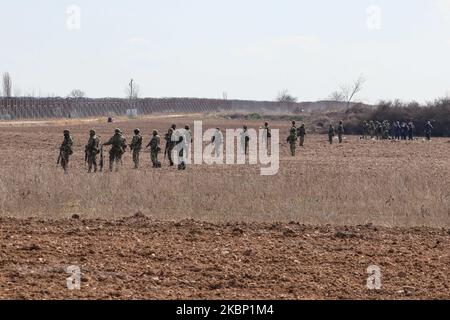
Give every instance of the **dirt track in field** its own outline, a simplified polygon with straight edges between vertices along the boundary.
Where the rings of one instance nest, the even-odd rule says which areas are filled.
[[[347,228],[327,226],[314,227],[297,224],[272,224],[262,223],[217,225],[186,220],[179,222],[163,222],[155,221],[139,215],[114,221],[73,219],[52,221],[32,219],[20,219],[0,218],[0,299],[240,299],[449,299],[450,230],[418,228],[409,229],[379,228],[370,225]],[[73,291],[67,290],[65,267],[77,264],[81,269],[81,290]],[[379,265],[382,273],[382,290],[366,289],[367,269],[371,265]]]

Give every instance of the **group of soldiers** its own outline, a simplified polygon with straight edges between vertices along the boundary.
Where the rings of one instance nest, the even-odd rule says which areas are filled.
[[[85,147],[85,161],[88,166],[88,173],[95,172],[103,170],[103,146],[111,146],[109,153],[109,169],[112,173],[114,165],[118,171],[118,167],[122,162],[122,157],[128,147],[130,148],[135,169],[139,168],[143,139],[139,129],[134,129],[134,135],[129,145],[121,130],[118,128],[114,130],[114,134],[107,142],[102,143],[95,130],[90,130],[88,142]],[[411,120],[409,123],[394,122],[392,126],[388,121],[363,121],[363,139],[372,139],[413,140],[415,127]],[[178,165],[179,170],[186,170],[186,161],[183,157],[184,149],[189,154],[188,146],[192,141],[192,135],[189,125],[185,126],[182,135],[177,130],[174,123],[164,136],[165,143],[164,158],[168,158],[170,166],[174,166],[173,153],[175,146],[181,143],[185,143],[184,148],[180,148],[178,155],[181,159]],[[298,128],[293,120],[287,141],[289,143],[291,156],[295,156],[297,141],[300,141],[299,146],[304,148],[306,129],[304,122]],[[64,130],[64,139],[60,147],[58,162],[67,173],[69,159],[73,152],[73,141],[69,130]],[[161,163],[158,159],[158,153],[162,151],[160,146],[161,140],[157,130],[153,130],[150,140],[146,147],[150,149],[151,161],[154,168],[161,168]],[[337,133],[339,143],[343,143],[344,127],[343,122],[339,121],[337,128],[330,124],[328,130],[328,140],[331,145]],[[219,156],[222,149],[223,135],[218,127],[211,140],[215,147],[216,156]],[[250,136],[248,132],[248,128],[245,124],[241,133],[241,145],[243,153],[248,154]],[[260,129],[264,129],[263,141],[268,149],[271,132],[268,121]],[[427,140],[431,140],[431,132],[433,128],[429,120],[424,127]]]
[[[290,129],[290,133],[288,137],[287,138],[287,142],[289,143],[290,147],[290,152],[292,156],[295,156],[296,150],[296,145],[298,140],[300,140],[300,147],[304,147],[305,138],[306,134],[306,128],[304,123],[301,124],[298,128],[295,121],[292,121],[292,125]]]
[[[395,121],[392,125],[387,119],[382,122],[378,121],[368,121],[363,121],[363,139],[368,139],[385,140],[414,140],[415,126],[412,121],[406,122]],[[430,120],[425,125],[425,134],[427,141],[431,140],[431,138],[433,127]]]
[[[114,164],[118,171],[118,165],[122,163],[122,157],[128,146],[132,152],[134,168],[138,168],[140,160],[140,153],[142,149],[143,138],[139,129],[134,129],[134,134],[130,144],[128,145],[125,137],[120,129],[116,128],[113,136],[106,142],[101,144],[100,136],[97,135],[95,130],[90,130],[88,142],[85,146],[85,161],[88,166],[88,173],[95,172],[103,170],[103,146],[111,146],[109,153],[109,170],[113,172]],[[67,174],[69,159],[73,152],[73,141],[70,132],[67,128],[64,132],[64,139],[60,147],[60,151],[57,164],[60,164]],[[158,154],[161,150],[160,145],[160,138],[157,130],[153,130],[151,139],[146,148],[150,148],[151,158],[154,167],[161,167],[161,164],[158,160]]]
[[[299,138],[300,141],[300,147],[304,147],[305,138],[306,134],[306,128],[303,122],[300,127],[296,128],[296,122],[292,120],[292,125],[290,130],[290,134],[287,139],[290,146],[290,151],[292,156],[295,156],[296,150],[296,143]],[[344,129],[343,122],[339,120],[339,123],[336,129],[332,124],[329,125],[328,132],[328,140],[330,144],[333,144],[333,139],[337,132],[339,144],[343,142]]]
[[[296,145],[298,140],[300,140],[300,147],[304,147],[305,138],[306,134],[306,128],[303,122],[300,127],[297,127],[295,121],[292,121],[292,125],[291,127],[289,136],[287,137],[287,141],[290,146],[290,152],[293,157],[296,153]],[[330,144],[333,144],[333,139],[337,132],[339,144],[343,142],[344,128],[343,123],[344,122],[340,121],[336,129],[332,124],[329,125],[328,132],[328,139]]]

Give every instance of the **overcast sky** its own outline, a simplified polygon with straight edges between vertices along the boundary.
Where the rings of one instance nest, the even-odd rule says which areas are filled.
[[[66,96],[72,89],[79,88],[90,97],[123,97],[125,87],[131,77],[140,85],[141,97],[196,97],[221,98],[226,91],[229,99],[273,100],[279,91],[285,88],[302,101],[324,99],[341,84],[350,82],[363,74],[366,82],[359,100],[373,103],[381,99],[396,99],[426,101],[450,94],[450,0],[320,0],[312,1],[290,0],[172,0],[157,1],[55,0],[20,0],[14,1],[0,0],[0,72],[10,72],[17,93],[25,94]]]

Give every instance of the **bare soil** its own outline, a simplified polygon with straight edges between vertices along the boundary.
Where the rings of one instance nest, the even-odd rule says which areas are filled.
[[[296,223],[231,223],[218,225],[187,220],[172,222],[155,221],[139,215],[114,221],[73,219],[51,221],[28,219],[0,218],[0,298],[5,299],[449,299],[450,230],[421,228],[381,228],[370,225],[349,227],[307,226]],[[67,290],[65,267],[77,264],[81,269],[81,290]],[[382,290],[366,289],[367,269],[370,265],[379,265],[382,275]]]

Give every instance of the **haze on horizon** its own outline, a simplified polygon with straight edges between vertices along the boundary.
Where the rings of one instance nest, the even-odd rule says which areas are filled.
[[[0,36],[2,43],[0,54],[0,72],[9,72],[12,77],[16,95],[67,96],[72,89],[81,89],[90,97],[125,97],[125,87],[132,77],[139,84],[141,97],[190,97],[221,98],[224,91],[231,99],[274,100],[278,92],[285,88],[300,101],[312,101],[325,99],[342,84],[350,83],[362,74],[366,80],[364,88],[356,99],[372,104],[381,99],[399,99],[410,101],[426,102],[450,94],[450,0],[370,0],[317,1],[289,0],[227,0],[176,0],[156,1],[132,0],[125,2],[75,0],[9,1],[3,0],[0,7]]]

